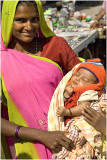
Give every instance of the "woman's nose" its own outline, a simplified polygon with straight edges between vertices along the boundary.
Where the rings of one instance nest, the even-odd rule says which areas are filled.
[[[31,31],[32,29],[32,23],[29,21],[27,21],[26,24],[26,29],[27,31]]]

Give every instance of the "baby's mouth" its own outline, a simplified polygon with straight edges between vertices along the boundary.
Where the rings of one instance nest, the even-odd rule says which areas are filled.
[[[73,88],[79,85],[78,84],[78,83],[74,81],[72,81],[72,86]]]

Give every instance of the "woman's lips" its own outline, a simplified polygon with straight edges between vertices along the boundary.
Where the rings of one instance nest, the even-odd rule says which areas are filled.
[[[32,36],[34,34],[32,33],[24,32],[22,33],[26,36]]]

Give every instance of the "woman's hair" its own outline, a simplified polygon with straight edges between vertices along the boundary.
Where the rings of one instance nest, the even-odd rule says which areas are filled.
[[[30,6],[32,7],[32,11],[34,8],[32,6],[36,6],[34,7],[37,8],[37,5],[35,1],[36,0],[29,1],[25,1],[19,0],[19,1],[16,8],[17,10],[18,6],[21,6],[26,4],[28,7]],[[37,10],[38,10],[39,9],[37,9]]]
[[[19,0],[19,1],[16,8],[20,5],[24,5],[25,4],[29,6],[29,5],[33,5],[31,6],[35,5],[36,7],[36,3],[35,0],[29,1],[25,1]]]
[[[3,1],[1,1],[1,14],[2,12]]]

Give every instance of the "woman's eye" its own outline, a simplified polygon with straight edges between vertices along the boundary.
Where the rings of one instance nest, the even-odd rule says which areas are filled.
[[[38,22],[39,21],[39,17],[36,17],[32,18],[31,22]]]
[[[20,18],[14,20],[18,22],[25,23],[26,21],[26,19]]]

